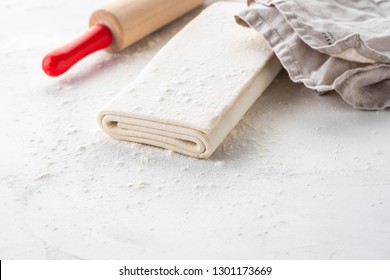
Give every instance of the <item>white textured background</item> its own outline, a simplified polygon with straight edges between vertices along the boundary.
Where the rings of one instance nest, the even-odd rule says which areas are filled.
[[[200,10],[193,12],[118,55],[100,52],[91,56],[60,78],[47,78],[40,69],[41,59],[46,53],[81,34],[87,28],[88,14],[108,1],[35,0],[1,0],[0,5],[0,116],[0,259],[7,259],[214,259],[253,258],[268,259],[365,259],[390,258],[390,111],[368,112],[353,110],[334,93],[321,97],[297,84],[292,84],[284,71],[252,108],[210,160],[197,160],[156,148],[113,140],[100,132],[96,120],[97,111],[124,86],[130,82],[163,44]]]

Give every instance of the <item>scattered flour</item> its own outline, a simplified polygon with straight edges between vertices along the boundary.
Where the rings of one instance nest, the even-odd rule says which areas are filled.
[[[144,181],[137,181],[134,183],[132,183],[128,185],[129,188],[140,189],[145,188],[147,186],[152,185],[148,182]]]
[[[351,110],[338,97],[331,94],[319,97],[301,86],[289,82],[287,74],[283,73],[253,106],[209,160],[197,160],[162,149],[111,139],[100,131],[94,116],[124,86],[134,79],[162,45],[185,24],[186,18],[175,22],[169,28],[157,32],[147,39],[119,54],[98,53],[73,68],[65,76],[54,79],[40,75],[39,63],[43,52],[53,46],[72,39],[80,33],[79,22],[55,16],[66,12],[74,18],[85,18],[85,9],[74,9],[73,1],[62,1],[60,5],[53,5],[47,0],[40,0],[18,6],[15,1],[5,0],[0,3],[0,18],[11,22],[15,14],[27,19],[41,15],[44,20],[14,26],[4,30],[2,37],[5,44],[0,45],[0,76],[7,78],[1,83],[0,110],[3,132],[0,136],[0,219],[6,230],[0,231],[0,258],[17,259],[73,258],[78,259],[105,258],[121,259],[190,258],[300,258],[384,258],[383,248],[388,244],[389,221],[389,178],[388,112],[371,113]],[[168,84],[165,92],[155,93],[168,99],[176,94]],[[207,82],[188,79],[185,83],[194,82],[207,90]],[[92,11],[97,3],[83,3]],[[26,43],[21,45],[15,34],[20,34]],[[333,231],[319,231],[325,225]],[[195,70],[182,68],[183,72],[191,73]],[[60,26],[68,27],[59,35]],[[153,71],[163,72],[163,67]],[[48,7],[54,11],[48,14]]]

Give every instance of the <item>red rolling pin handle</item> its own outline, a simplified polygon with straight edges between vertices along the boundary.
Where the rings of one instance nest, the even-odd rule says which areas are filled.
[[[104,25],[97,24],[91,27],[87,32],[77,39],[70,43],[51,52],[45,56],[42,62],[42,67],[45,73],[50,76],[59,76],[65,72],[80,60],[92,53],[105,48],[111,44],[112,40],[112,35],[110,30]]]

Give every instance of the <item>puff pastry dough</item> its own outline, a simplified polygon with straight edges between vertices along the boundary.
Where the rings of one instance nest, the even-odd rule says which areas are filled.
[[[134,82],[123,90],[98,115],[100,127],[113,138],[157,146],[197,158],[208,158],[216,149],[245,113],[271,82],[281,69],[281,65],[263,38],[256,31],[238,26],[233,17],[245,6],[237,3],[219,2],[208,7],[168,42],[141,72]]]

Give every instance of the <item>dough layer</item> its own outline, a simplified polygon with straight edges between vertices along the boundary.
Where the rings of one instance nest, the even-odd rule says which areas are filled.
[[[111,136],[118,139],[152,145],[168,149],[197,158],[208,158],[272,81],[281,69],[281,65],[263,38],[253,30],[241,27],[235,23],[234,16],[245,6],[237,3],[217,2],[207,8],[169,41],[141,72],[134,82],[120,92],[98,115],[99,123],[102,129]]]

